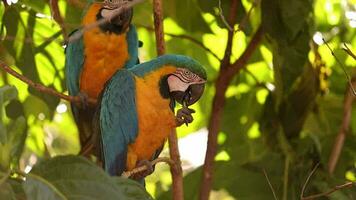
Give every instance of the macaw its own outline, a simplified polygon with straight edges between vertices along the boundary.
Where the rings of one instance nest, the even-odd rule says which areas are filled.
[[[132,13],[132,9],[112,19],[110,22],[85,32],[81,38],[68,44],[66,48],[66,69],[67,87],[70,95],[81,96],[83,100],[83,106],[72,104],[72,112],[79,130],[80,140],[82,148],[89,143],[92,133],[92,122],[96,107],[95,105],[87,105],[86,100],[88,97],[97,99],[105,84],[118,69],[131,67],[138,63],[138,42],[136,29],[131,23]],[[82,21],[83,26],[91,24],[103,18],[109,17],[117,8],[112,0],[106,0],[102,2],[91,3]]]
[[[191,123],[193,119],[191,115],[194,111],[187,106],[194,104],[202,95],[207,77],[205,70],[201,64],[189,57],[178,55],[165,55],[144,63],[139,64],[132,68],[117,71],[107,84],[102,94],[99,104],[96,119],[96,126],[101,144],[103,163],[104,169],[111,175],[120,175],[125,171],[129,171],[136,167],[145,163],[140,161],[150,161],[157,158],[167,137],[175,128],[183,123]],[[175,117],[174,108],[175,102],[181,103],[184,107],[180,109]]]

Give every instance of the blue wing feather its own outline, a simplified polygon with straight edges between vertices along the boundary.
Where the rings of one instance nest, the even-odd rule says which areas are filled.
[[[84,61],[84,48],[83,39],[81,36],[81,38],[68,44],[67,43],[66,52],[66,60],[65,64],[66,76],[66,82],[69,94],[72,95],[76,95],[80,92],[79,85],[79,77],[83,67]],[[75,30],[72,34],[76,32]]]
[[[135,84],[135,80],[133,74],[124,69],[118,71],[113,77],[107,85],[103,94],[100,106],[100,128],[102,143],[102,150],[104,157],[104,166],[106,171],[111,175],[120,175],[125,170],[126,166],[127,148],[128,144],[133,143],[138,133],[138,123],[136,107],[135,94],[136,89]]]

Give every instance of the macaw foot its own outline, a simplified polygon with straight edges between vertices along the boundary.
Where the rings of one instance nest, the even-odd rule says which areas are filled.
[[[131,176],[132,179],[139,180],[144,178],[149,175],[153,173],[154,169],[154,168],[150,161],[146,160],[140,160],[136,165],[136,169],[137,167],[146,166],[147,168],[147,169],[141,172],[136,173]]]
[[[77,96],[81,99],[80,104],[79,104],[81,108],[85,109],[85,107],[86,109],[89,105],[88,101],[89,97],[85,92],[79,92]]]
[[[187,125],[193,121],[192,113],[195,113],[195,110],[191,109],[187,107],[183,107],[177,111],[176,120],[177,126],[181,126],[184,122]]]

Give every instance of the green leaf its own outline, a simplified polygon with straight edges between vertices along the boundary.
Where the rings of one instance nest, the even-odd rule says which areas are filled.
[[[9,141],[11,145],[11,150],[10,154],[12,163],[16,165],[18,165],[20,158],[24,148],[26,137],[27,139],[27,124],[26,120],[22,115],[12,122],[8,127]]]
[[[21,116],[24,116],[24,109],[22,103],[18,100],[12,100],[6,107],[6,109],[5,107],[7,117],[8,117],[14,120],[15,119]]]
[[[127,197],[127,200],[135,200],[148,199],[152,199],[152,198],[147,192],[143,186],[136,181],[132,181],[134,180],[118,177],[113,177],[114,180],[117,185],[117,186],[121,187],[122,191],[124,192]]]
[[[172,1],[167,1],[163,4],[164,8],[165,16],[167,16],[173,19],[180,26],[184,29],[189,32],[196,33],[211,33],[211,29],[210,28],[204,19],[196,2],[195,1],[187,0],[170,0]]]
[[[50,118],[51,112],[47,105],[42,99],[37,97],[38,96],[30,95],[25,99],[24,103],[23,101],[25,116],[28,117],[32,115],[36,117],[37,118],[39,114],[43,114],[45,118],[49,119]]]
[[[13,121],[11,120],[5,124],[2,118],[3,114],[3,108],[5,103],[12,100],[16,99],[18,94],[16,88],[12,86],[4,86],[0,88],[0,112],[1,116],[0,125],[1,130],[0,131],[0,153],[1,151],[0,163],[1,167],[6,170],[9,166],[11,162],[15,164],[17,163],[22,152],[26,135],[25,127],[26,129],[26,123],[25,119],[21,116],[17,118],[17,119]]]
[[[221,4],[222,14],[226,20],[229,19],[229,16],[231,4],[231,0],[213,0],[209,1],[203,0],[198,0],[198,4],[202,11],[208,13],[212,14],[215,18],[219,27],[223,28],[227,28],[225,23],[224,23],[220,13],[219,6],[219,1],[221,1]],[[241,1],[238,1],[237,6],[237,12],[234,25],[240,23],[246,15],[246,11]],[[251,25],[248,20],[247,25],[243,31],[248,35],[251,33]]]
[[[24,183],[24,189],[29,199],[108,199],[148,199],[149,195],[143,191],[142,187],[132,183],[130,180],[115,180],[91,162],[82,157],[74,156],[61,156],[48,160],[44,161],[36,165],[28,175],[27,175],[31,180]]]
[[[55,186],[46,180],[39,176],[31,174],[26,177],[26,180],[24,184],[24,189],[28,199],[31,200],[65,200],[69,199],[63,195]]]
[[[295,10],[291,11],[290,9],[283,11],[281,7],[285,6],[284,1],[274,1],[270,2],[262,1],[262,26],[270,37],[273,51],[273,61],[275,78],[277,102],[279,104],[283,96],[288,94],[293,88],[293,84],[302,73],[308,58],[309,46],[309,42],[311,38],[309,23],[310,23],[308,19],[299,17],[298,20],[294,20],[294,19],[299,11]],[[301,13],[307,12],[307,15],[310,11],[308,4]],[[288,1],[288,4],[299,4],[299,0],[294,0],[292,1]],[[289,18],[293,18],[293,22],[288,22]],[[290,16],[287,12],[293,13]]]

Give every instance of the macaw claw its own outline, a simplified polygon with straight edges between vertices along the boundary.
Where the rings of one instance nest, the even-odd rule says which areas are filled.
[[[136,168],[143,166],[145,166],[148,168],[144,171],[136,173],[131,176],[132,179],[139,180],[144,178],[149,175],[153,173],[154,169],[154,168],[150,161],[146,160],[141,160],[136,164]]]
[[[184,122],[187,125],[193,121],[193,118],[192,113],[195,113],[195,110],[183,106],[182,108],[177,111],[176,119],[177,125],[177,126],[181,126]]]

